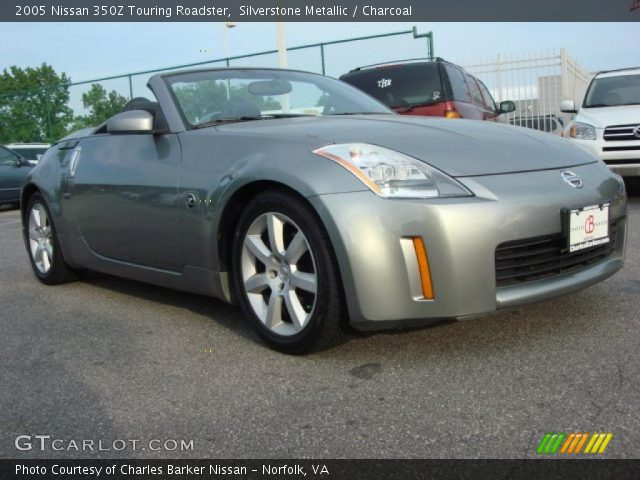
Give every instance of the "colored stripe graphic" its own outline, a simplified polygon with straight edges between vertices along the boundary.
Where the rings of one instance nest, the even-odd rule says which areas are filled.
[[[562,442],[566,436],[565,433],[548,433],[544,435],[537,449],[537,453],[542,454],[551,454],[556,453]]]
[[[551,432],[544,435],[539,444],[536,450],[538,454],[553,454],[557,453],[566,454],[600,454],[604,453],[613,436],[612,433],[573,433],[567,434],[563,433]],[[586,449],[582,450],[586,443]]]
[[[588,437],[589,437],[589,433],[584,433],[583,435],[582,433],[582,438],[576,447],[575,452],[576,454],[580,452]]]
[[[612,438],[613,434],[611,433],[594,433],[590,439],[584,452],[586,454],[602,454],[606,449],[608,445]]]

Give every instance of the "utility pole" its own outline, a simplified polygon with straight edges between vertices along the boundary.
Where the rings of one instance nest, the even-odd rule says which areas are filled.
[[[236,22],[225,22],[223,26],[223,43],[224,57],[226,61],[227,66],[229,66],[229,55],[230,57],[229,49],[229,45],[228,30],[236,27]]]
[[[281,68],[287,68],[287,60],[286,41],[285,26],[285,22],[276,22],[277,32],[277,43],[279,66]]]

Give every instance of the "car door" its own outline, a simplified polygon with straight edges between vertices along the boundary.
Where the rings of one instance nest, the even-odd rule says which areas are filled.
[[[105,258],[165,270],[182,271],[183,263],[177,198],[178,188],[178,178],[181,150],[177,136],[173,134],[117,134],[101,133],[81,139],[70,154],[69,169],[69,192],[74,213],[83,238],[93,252]],[[75,163],[72,156],[77,156]]]
[[[25,178],[31,167],[23,162],[21,157],[15,153],[4,147],[0,146],[0,203],[11,202],[18,202],[20,199],[20,193]]]

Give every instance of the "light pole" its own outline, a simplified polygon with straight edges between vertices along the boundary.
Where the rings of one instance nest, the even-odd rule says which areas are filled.
[[[286,43],[285,26],[285,22],[276,22],[277,32],[277,42],[279,65],[280,68],[287,68],[287,58]]]
[[[236,27],[236,23],[234,22],[225,22],[223,25],[223,39],[224,57],[226,60],[227,66],[229,66],[229,47],[228,30]]]
[[[236,27],[236,22],[225,22],[223,25],[223,40],[224,56],[227,68],[230,66],[229,59],[230,54],[229,53],[229,47],[228,30]],[[230,79],[227,78],[227,82],[226,97],[228,101],[230,98]]]
[[[278,62],[279,68],[287,68],[287,52],[286,48],[285,27],[285,22],[276,22],[277,36]],[[289,112],[290,108],[290,99],[289,94],[285,94],[282,99],[281,103],[283,112]]]

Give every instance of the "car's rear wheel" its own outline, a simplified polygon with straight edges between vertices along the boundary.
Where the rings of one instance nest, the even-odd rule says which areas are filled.
[[[254,329],[272,348],[289,353],[305,353],[327,347],[338,338],[343,310],[342,293],[337,264],[327,235],[320,221],[310,207],[294,196],[277,192],[269,192],[260,195],[250,202],[241,216],[234,238],[233,259],[234,283],[239,302]]]
[[[24,232],[25,242],[33,270],[40,281],[49,285],[64,283],[76,280],[82,271],[72,268],[65,262],[60,249],[57,233],[49,210],[41,194],[37,193],[30,197],[27,207]]]

